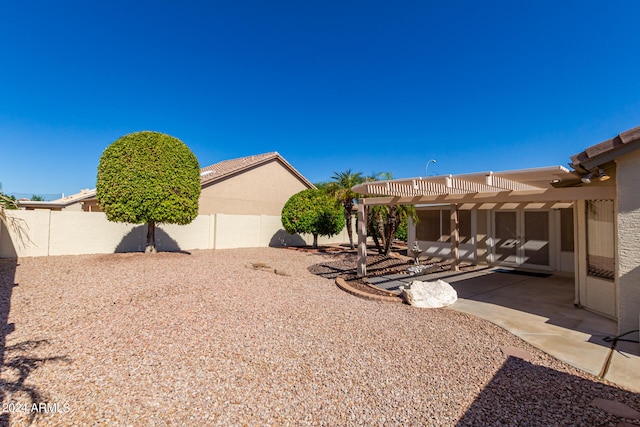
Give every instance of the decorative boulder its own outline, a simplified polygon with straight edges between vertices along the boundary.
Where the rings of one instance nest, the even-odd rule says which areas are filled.
[[[431,282],[414,281],[410,283],[408,287],[400,287],[402,296],[408,304],[419,307],[426,308],[441,308],[451,305],[457,301],[457,292],[451,285],[441,279]]]

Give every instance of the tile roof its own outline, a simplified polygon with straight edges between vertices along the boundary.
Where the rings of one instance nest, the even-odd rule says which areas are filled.
[[[201,185],[206,185],[219,180],[245,171],[274,160],[278,161],[288,169],[310,188],[313,188],[313,184],[311,183],[292,166],[277,152],[270,152],[266,153],[222,161],[205,167],[201,168]]]
[[[95,197],[96,189],[83,189],[78,193],[74,194],[51,201],[51,203],[58,203],[66,205],[74,203],[88,198]]]
[[[570,166],[579,171],[588,171],[631,151],[640,148],[640,126],[626,131],[612,138],[587,148],[582,152],[570,157],[572,162]]]

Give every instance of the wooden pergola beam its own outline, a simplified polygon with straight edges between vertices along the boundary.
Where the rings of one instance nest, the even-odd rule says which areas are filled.
[[[443,194],[415,196],[402,196],[368,197],[361,199],[361,203],[369,206],[378,205],[411,204],[441,204],[464,203],[511,203],[538,202],[557,202],[561,201],[611,199],[615,198],[615,186],[590,186],[584,187],[552,188],[529,191],[511,191],[484,193]]]

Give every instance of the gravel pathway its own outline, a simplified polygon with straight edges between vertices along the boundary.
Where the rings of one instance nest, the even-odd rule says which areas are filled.
[[[597,398],[616,400],[640,411],[640,396],[599,381],[550,357],[490,323],[452,310],[426,310],[404,305],[365,301],[338,290],[333,281],[309,273],[310,266],[330,260],[331,255],[267,248],[155,254],[127,254],[26,258],[15,261],[0,260],[0,326],[5,330],[1,379],[2,409],[0,424],[49,426],[122,425],[328,425],[433,425],[437,426],[492,425],[600,425],[615,426],[625,419],[611,415],[590,404]],[[531,361],[505,356],[500,349],[507,345],[531,352]]]

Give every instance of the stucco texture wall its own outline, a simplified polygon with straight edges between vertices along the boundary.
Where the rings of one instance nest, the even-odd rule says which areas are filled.
[[[199,214],[212,214],[216,213],[244,215],[266,215],[279,216],[286,201],[294,194],[308,188],[304,183],[275,158],[274,160],[202,188],[199,204]]]
[[[640,151],[635,151],[617,159],[617,229],[618,243],[617,247],[618,293],[618,318],[619,332],[624,333],[631,330],[637,330],[640,326],[640,193]]]
[[[21,210],[6,211],[8,218],[8,228],[0,222],[0,258],[15,258],[19,256],[45,256],[49,255],[49,230],[52,211],[46,210],[35,210],[31,211]]]
[[[0,258],[13,258],[34,256],[90,254],[144,251],[146,239],[146,224],[129,224],[109,222],[104,213],[34,210],[8,211],[11,226],[0,225]],[[211,215],[200,215],[190,224],[184,226],[167,224],[159,224],[156,229],[156,243],[159,251],[187,251],[197,249],[218,249],[252,247],[302,246],[311,244],[313,239],[311,235],[290,235],[283,230],[280,216],[258,215],[238,215],[215,214]],[[341,233],[330,238],[324,237],[319,238],[319,244],[340,244],[349,242],[345,228]]]

